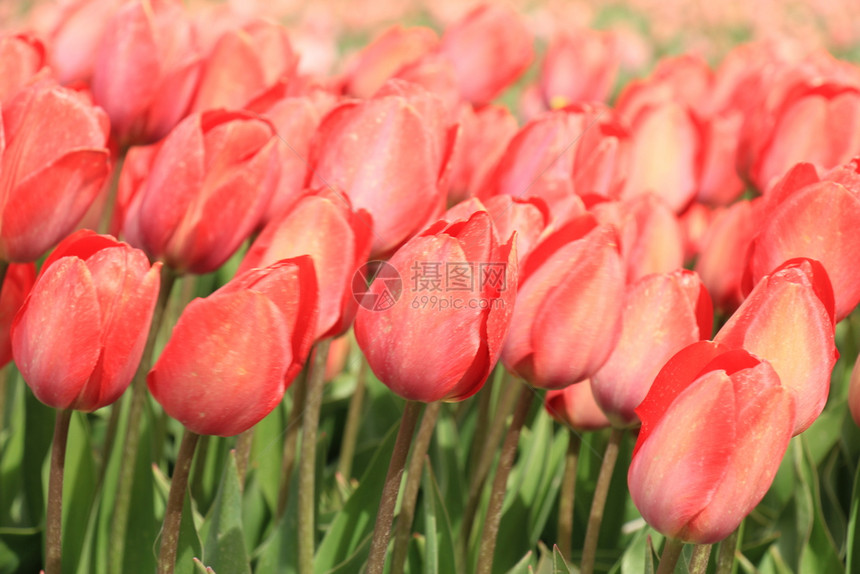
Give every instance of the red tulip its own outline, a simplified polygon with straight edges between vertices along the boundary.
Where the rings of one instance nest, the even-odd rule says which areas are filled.
[[[93,94],[97,103],[106,110],[111,119],[111,127],[122,144],[148,143],[165,136],[188,112],[199,78],[201,62],[192,25],[181,3],[174,0],[133,0],[120,7],[107,26],[99,50],[92,81]]]
[[[525,260],[520,276],[521,285],[502,359],[506,367],[535,386],[548,389],[562,388],[592,376],[604,363],[618,340],[625,280],[617,235],[611,227],[598,226],[592,216],[586,215],[576,219],[543,239]]]
[[[540,88],[544,102],[549,108],[560,108],[572,103],[591,101],[607,101],[614,84],[620,63],[620,56],[615,35],[604,31],[583,29],[558,34],[552,38],[546,52],[540,74]]]
[[[356,339],[376,377],[405,399],[425,402],[462,400],[479,391],[497,361],[509,325],[517,287],[517,261],[512,239],[500,246],[488,213],[479,210],[467,220],[438,222],[409,241],[391,257],[389,264],[410,288],[402,290],[403,298],[382,310],[373,309],[369,302],[392,291],[392,274],[381,275],[371,285],[355,320]]]
[[[856,253],[860,252],[860,235],[856,232],[860,221],[860,181],[855,174],[860,173],[860,158],[848,166],[834,171],[815,183],[805,184],[818,179],[810,166],[798,166],[787,174],[784,181],[777,184],[767,198],[766,215],[750,248],[748,276],[744,282],[745,291],[749,291],[759,280],[787,260],[795,258],[807,258],[820,261],[827,273],[834,291],[837,322],[848,316],[860,300],[860,268],[856,264]]]
[[[595,401],[592,391],[591,381],[587,379],[559,390],[548,390],[544,400],[546,411],[556,420],[574,430],[582,432],[599,430],[610,426],[610,421]]]
[[[123,0],[72,0],[54,5],[53,19],[48,36],[47,50],[51,69],[62,84],[67,85],[81,82],[90,84],[102,39],[109,23]]]
[[[520,16],[509,7],[502,4],[485,4],[477,7],[459,21],[447,27],[441,41],[440,51],[452,61],[461,93],[464,99],[475,104],[488,103],[510,85],[526,70],[533,58],[532,37]]]
[[[264,267],[282,259],[308,254],[313,261],[319,285],[320,313],[315,334],[316,339],[339,335],[347,329],[352,322],[357,306],[351,290],[353,274],[368,258],[372,237],[372,225],[369,215],[363,210],[353,211],[348,199],[340,192],[324,189],[305,195],[280,218],[269,223],[254,242],[243,260],[238,273],[257,267]]]
[[[34,261],[73,230],[95,199],[109,172],[109,153],[105,146],[109,132],[107,116],[100,109],[92,106],[85,95],[63,88],[40,84],[21,90],[2,111],[2,131],[0,135],[0,190],[0,259],[8,261]]]
[[[253,270],[238,277],[205,299],[195,299],[183,311],[161,355],[147,377],[149,390],[167,413],[195,433],[231,437],[250,428],[263,418],[280,402],[287,387],[301,368],[310,348],[317,315],[317,284],[309,256],[282,261],[266,268]]]
[[[212,51],[206,59],[192,108],[193,112],[219,108],[243,109],[255,100],[265,96],[270,90],[283,91],[284,85],[295,72],[299,59],[292,49],[286,30],[283,26],[263,20],[257,20],[238,29],[226,31],[216,43]]]
[[[10,331],[13,320],[33,286],[36,278],[36,269],[33,263],[26,264],[15,264],[9,265],[2,286],[2,293],[0,293],[0,368],[12,360],[11,336]]]
[[[272,194],[278,178],[276,144],[271,124],[248,113],[217,110],[189,116],[164,140],[152,146],[130,149],[120,177],[116,217],[127,240],[180,272],[205,273],[215,270],[227,260],[258,225]]]
[[[393,77],[403,67],[414,62],[438,46],[438,36],[432,29],[418,26],[406,28],[396,25],[384,31],[354,56],[348,65],[344,89],[346,93],[356,97],[366,99],[372,97],[387,80]]]
[[[710,544],[721,540],[733,532],[769,489],[789,442],[794,424],[794,401],[771,366],[742,350],[726,352],[724,347],[710,342],[698,342],[682,350],[669,361],[657,377],[648,395],[636,411],[643,423],[628,474],[628,483],[632,500],[650,525],[667,536],[698,544]]]
[[[654,378],[669,358],[682,348],[697,341],[710,337],[712,328],[712,305],[706,289],[696,274],[683,269],[672,273],[648,275],[628,287],[622,314],[621,337],[604,365],[592,376],[592,389],[597,402],[615,426],[621,428],[638,425],[639,421],[634,411],[646,396]]]
[[[92,411],[112,403],[122,394],[131,381],[142,356],[159,290],[160,263],[151,265],[144,253],[108,236],[83,229],[66,238],[45,262],[35,284],[13,322],[11,332],[13,357],[18,368],[38,399],[53,408]]]
[[[344,190],[356,208],[367,210],[373,218],[374,234],[372,253],[374,257],[387,255],[413,235],[442,214],[447,188],[445,182],[456,129],[447,124],[441,101],[421,88],[394,80],[372,99],[359,102],[354,101],[341,104],[323,120],[311,145],[307,187],[331,186]]]
[[[828,397],[831,373],[838,357],[834,339],[834,305],[833,292],[826,272],[819,262],[806,259],[789,260],[769,275],[762,278],[750,294],[715,337],[714,341],[732,348],[741,348],[769,362],[775,370],[784,386],[794,397],[796,408],[796,418],[793,434],[799,434],[811,425],[823,409]]]

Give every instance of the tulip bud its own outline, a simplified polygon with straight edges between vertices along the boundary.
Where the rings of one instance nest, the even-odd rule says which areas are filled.
[[[187,114],[199,80],[200,60],[192,24],[182,4],[173,0],[134,0],[121,5],[107,25],[100,46],[93,74],[92,87],[96,102],[106,110],[111,119],[111,127],[122,144],[148,143],[162,138]]]
[[[466,15],[463,19],[447,27],[441,41],[440,51],[452,61],[462,97],[473,104],[484,104],[490,102],[523,73],[533,59],[532,37],[521,18],[510,7],[499,4],[485,4],[477,7]]]
[[[716,335],[714,341],[731,348],[741,348],[769,362],[778,374],[783,386],[793,395],[796,407],[796,419],[793,434],[799,434],[811,425],[823,409],[828,397],[831,373],[839,355],[835,345],[834,301],[833,292],[826,272],[819,262],[807,259],[789,260],[769,275],[762,278],[747,298]]]
[[[679,270],[672,273],[649,275],[628,287],[622,317],[621,335],[614,349],[605,363],[592,377],[592,387],[595,399],[615,426],[621,428],[638,425],[639,421],[634,411],[646,396],[654,378],[669,358],[682,348],[697,341],[710,337],[712,326],[712,305],[706,289],[694,271]]]
[[[34,261],[73,230],[95,199],[109,172],[109,153],[106,147],[109,130],[107,117],[102,110],[93,106],[83,94],[59,87],[42,84],[22,89],[2,111],[2,130],[0,134],[0,189],[4,190],[0,202],[0,259],[7,261]]]
[[[552,108],[559,108],[575,102],[596,101],[606,101],[610,95],[620,64],[620,56],[615,35],[602,31],[583,29],[569,33],[565,32],[557,35],[551,40],[546,52],[540,74],[540,90],[545,104]]]
[[[517,262],[513,239],[500,246],[488,213],[479,210],[466,220],[438,222],[408,242],[395,253],[388,263],[392,271],[382,274],[371,284],[356,316],[355,325],[356,340],[376,376],[397,394],[407,399],[425,402],[462,400],[479,391],[497,361],[510,321],[517,285]],[[375,309],[369,303],[384,294],[394,279],[394,270],[411,288],[402,290],[403,297],[385,309]],[[427,341],[434,343],[427,349]]]
[[[0,36],[0,104],[5,105],[22,88],[36,79],[41,71],[45,69],[45,49],[41,42],[35,38],[25,34],[5,34]]]
[[[222,436],[233,436],[250,428],[267,415],[280,402],[287,387],[300,370],[310,348],[317,315],[317,284],[309,256],[282,261],[264,269],[255,269],[238,277],[208,297],[193,300],[182,313],[161,355],[147,377],[149,390],[169,415],[195,433]]]
[[[842,169],[820,181],[806,185],[777,183],[768,199],[767,213],[750,248],[748,259],[748,275],[745,279],[745,291],[749,291],[759,280],[787,260],[795,258],[807,258],[819,261],[826,271],[834,290],[837,322],[846,317],[860,301],[860,268],[856,264],[855,254],[860,252],[860,235],[856,232],[860,221],[860,185],[853,185]],[[785,179],[795,178],[808,182],[811,174],[799,175],[796,168],[785,175]],[[857,171],[860,161],[854,161],[847,171]]]
[[[277,157],[272,127],[269,123],[246,113],[217,110],[189,116],[165,139],[152,146],[130,150],[120,178],[115,218],[122,224],[122,232],[131,244],[143,248],[151,257],[160,259],[179,272],[208,273],[220,267],[247,238],[257,225],[271,197],[278,175]]]
[[[264,267],[284,258],[308,255],[312,258],[319,286],[320,312],[315,338],[319,339],[340,334],[349,328],[358,306],[351,291],[353,273],[367,261],[372,239],[372,224],[369,215],[364,210],[353,211],[348,199],[340,192],[324,189],[307,194],[295,204],[279,219],[273,220],[256,239],[243,260],[238,273],[257,267]]]
[[[23,377],[39,400],[54,408],[92,411],[113,403],[129,385],[140,362],[158,295],[160,262],[152,266],[144,253],[110,237],[82,229],[66,238],[45,262],[36,283],[12,323],[11,336],[14,359]]]
[[[636,410],[642,425],[628,473],[628,484],[632,500],[649,524],[664,535],[697,544],[710,544],[721,540],[733,532],[769,489],[789,442],[794,424],[794,401],[771,366],[743,350],[729,351],[717,344],[704,341],[687,347],[674,356],[659,373],[646,398]]]
[[[590,379],[571,385],[563,389],[547,391],[544,401],[546,411],[556,420],[574,430],[582,432],[599,430],[610,426],[610,422],[595,400]]]
[[[11,336],[10,331],[13,320],[33,286],[36,278],[36,269],[33,263],[27,264],[15,264],[9,265],[2,283],[2,293],[0,293],[0,367],[4,366],[12,360]]]
[[[598,226],[592,216],[586,215],[576,219],[545,238],[524,261],[520,277],[521,285],[502,359],[506,367],[535,386],[548,389],[562,388],[592,376],[604,363],[618,340],[625,280],[617,235],[611,227]]]

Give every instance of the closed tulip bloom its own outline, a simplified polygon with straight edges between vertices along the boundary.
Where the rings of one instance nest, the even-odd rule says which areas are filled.
[[[219,268],[247,238],[258,224],[273,192],[279,174],[272,126],[268,122],[247,113],[216,110],[189,116],[164,140],[152,146],[130,150],[120,178],[116,216],[126,240],[180,272],[207,273]]]
[[[513,9],[502,4],[484,4],[475,8],[459,21],[447,27],[441,41],[440,50],[452,62],[462,98],[474,104],[488,103],[516,80],[526,70],[533,58],[532,37],[523,20]]]
[[[21,89],[38,78],[41,71],[45,70],[45,48],[39,40],[29,35],[23,34],[2,34],[0,38],[0,103],[4,105]]]
[[[2,130],[0,140],[0,191],[0,260],[21,262],[35,261],[73,230],[96,198],[108,174],[110,167],[109,153],[106,147],[109,131],[107,117],[101,109],[94,107],[84,94],[45,83],[41,83],[22,90],[2,110]]]
[[[51,69],[61,83],[67,85],[79,82],[90,83],[103,35],[114,14],[123,2],[122,0],[72,0],[53,6],[53,18],[48,35],[47,49]]]
[[[12,350],[16,365],[38,399],[53,408],[92,411],[113,403],[129,385],[142,356],[159,290],[160,262],[152,266],[144,253],[108,236],[83,229],[65,239],[45,262],[37,281],[14,320],[11,328]]]
[[[197,112],[218,108],[240,109],[273,90],[283,89],[284,85],[295,72],[299,57],[294,53],[285,28],[281,25],[263,20],[256,20],[238,29],[227,31],[219,38],[204,64],[192,109]]]
[[[388,262],[399,274],[403,281],[402,297],[385,310],[374,310],[368,303],[371,297],[380,297],[392,282],[391,274],[376,279],[369,287],[369,294],[358,311],[355,322],[356,339],[374,373],[393,391],[405,399],[425,402],[462,400],[479,391],[497,361],[509,325],[517,288],[517,261],[512,238],[500,246],[489,215],[480,210],[466,220],[437,222],[401,247]]]
[[[679,270],[671,273],[646,276],[628,287],[622,317],[621,337],[606,362],[592,377],[592,387],[596,401],[616,427],[623,428],[640,424],[635,409],[646,396],[654,378],[669,358],[682,348],[690,344],[711,337],[713,311],[709,295],[701,281],[693,271]]]
[[[620,64],[620,55],[616,37],[610,32],[582,29],[571,32],[560,33],[553,37],[548,46],[541,69],[539,84],[541,93],[546,106],[554,108],[563,107],[571,103],[586,101],[604,101],[608,99],[617,75]]]
[[[769,489],[789,442],[794,424],[794,402],[791,393],[781,385],[778,375],[769,364],[742,350],[730,351],[712,342],[699,342],[682,350],[669,361],[657,377],[648,395],[636,411],[642,423],[628,475],[628,484],[632,500],[648,523],[664,535],[697,544],[711,544],[726,538],[755,507]]]
[[[547,391],[544,401],[546,411],[556,420],[574,430],[582,432],[599,430],[610,426],[610,422],[595,400],[592,391],[592,385],[590,379],[574,384],[563,389]]]
[[[813,178],[818,179],[814,172],[800,178],[793,168],[783,179],[797,178],[800,182],[792,184],[777,183],[767,198],[766,215],[750,248],[748,276],[745,285],[747,292],[763,277],[787,260],[794,258],[806,258],[818,260],[824,267],[834,290],[837,323],[846,317],[860,301],[860,268],[856,264],[856,253],[860,252],[860,235],[856,232],[860,221],[860,179],[849,175],[860,173],[860,159],[827,175],[820,181],[802,185]]]
[[[332,110],[321,123],[311,146],[306,187],[329,185],[344,190],[356,208],[367,210],[373,218],[374,228],[373,257],[386,256],[417,232],[442,215],[447,191],[447,173],[457,129],[447,123],[441,100],[417,86],[395,80],[387,84],[380,93],[370,100],[346,102]]]
[[[714,341],[733,348],[742,348],[769,362],[775,370],[786,389],[793,395],[796,406],[796,419],[793,434],[799,434],[811,425],[823,409],[828,397],[831,373],[839,355],[835,345],[835,332],[833,292],[826,272],[819,262],[807,259],[789,260],[769,275],[762,278],[747,298],[716,335]]]
[[[510,330],[501,358],[507,368],[537,387],[551,389],[562,388],[592,376],[605,362],[618,340],[625,281],[617,234],[612,227],[598,225],[592,216],[585,214],[543,239],[524,261],[520,277],[521,282]]]
[[[34,285],[36,277],[36,269],[33,263],[26,264],[13,264],[8,267],[0,294],[0,367],[4,366],[12,360],[12,354],[10,330],[14,318]]]
[[[264,267],[282,259],[308,254],[313,260],[319,285],[320,313],[315,335],[317,339],[340,334],[350,327],[357,308],[357,303],[351,291],[354,272],[367,261],[373,236],[370,216],[363,210],[353,211],[348,199],[340,192],[324,189],[306,194],[280,218],[270,222],[256,239],[243,260],[238,273],[257,267]]]
[[[287,387],[300,370],[310,348],[317,314],[317,286],[310,257],[283,260],[267,268],[253,270],[238,277],[207,298],[193,300],[183,311],[161,355],[147,377],[148,389],[169,415],[195,433],[222,436],[234,436],[252,427],[263,418],[280,402]]]
[[[110,116],[112,129],[122,144],[150,143],[164,136],[187,114],[199,80],[201,61],[192,24],[181,2],[174,0],[133,0],[121,6],[106,26],[93,72],[92,87],[95,100]]]

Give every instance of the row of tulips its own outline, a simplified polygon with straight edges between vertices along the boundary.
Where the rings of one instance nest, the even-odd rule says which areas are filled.
[[[279,410],[295,378],[277,498],[267,501],[268,534],[292,520],[296,523],[291,553],[278,566],[304,574],[319,570],[317,450],[325,366],[332,340],[350,331],[372,375],[407,401],[381,489],[372,538],[338,542],[372,574],[404,571],[418,495],[432,496],[432,466],[422,471],[442,402],[461,402],[481,392],[466,498],[451,558],[458,571],[498,572],[496,543],[518,442],[539,395],[557,420],[582,432],[611,427],[581,551],[581,572],[595,571],[603,509],[626,432],[637,436],[628,475],[629,496],[643,519],[666,539],[659,571],[672,572],[684,542],[697,544],[689,569],[704,573],[711,544],[725,539],[731,568],[735,532],[768,492],[792,439],[810,428],[825,408],[837,359],[836,328],[860,302],[860,278],[853,258],[860,244],[860,69],[822,53],[794,56],[765,43],[739,47],[715,70],[693,55],[663,60],[649,77],[629,83],[609,106],[618,55],[602,33],[552,41],[535,85],[522,91],[523,126],[512,112],[492,102],[521,76],[533,59],[531,34],[524,22],[506,5],[483,4],[439,35],[429,28],[391,28],[360,50],[337,78],[303,74],[285,27],[266,21],[219,23],[219,36],[209,39],[180,3],[169,0],[89,1],[71,3],[48,39],[21,32],[0,37],[0,191],[0,256],[4,272],[0,312],[0,359],[12,362],[37,399],[57,410],[44,533],[46,574],[80,566],[64,558],[63,459],[73,410],[88,413],[112,405],[133,385],[125,412],[115,405],[102,457],[121,452],[115,491],[108,494],[113,528],[105,571],[129,571],[127,536],[139,457],[173,469],[161,527],[142,544],[150,549],[159,535],[158,572],[192,571],[187,532],[195,511],[186,495],[200,435],[236,437],[236,466],[224,469],[244,489],[256,425]],[[557,532],[560,561],[572,558],[573,496],[580,436],[571,433]],[[140,435],[155,411],[185,427],[177,450],[148,454]],[[492,415],[490,389],[481,390],[498,364],[525,384],[506,380]],[[202,558],[221,573],[242,570],[223,549]],[[214,273],[216,285],[191,301],[196,277]],[[84,13],[94,18],[87,42],[75,42]],[[343,509],[369,495],[359,486]],[[360,416],[364,381],[352,399]],[[298,484],[292,507],[287,500],[293,474]],[[389,539],[395,513],[399,518],[392,550]]]

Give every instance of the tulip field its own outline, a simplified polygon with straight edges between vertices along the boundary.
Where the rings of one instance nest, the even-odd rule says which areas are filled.
[[[855,0],[698,1],[680,0],[315,1],[257,0],[8,0],[0,4],[0,574],[860,574],[860,116],[860,15]]]

